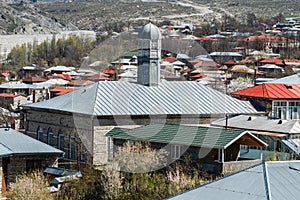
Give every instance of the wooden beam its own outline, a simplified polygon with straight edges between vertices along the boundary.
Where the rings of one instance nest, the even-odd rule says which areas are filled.
[[[222,148],[222,153],[221,162],[224,163],[225,161],[225,155],[224,148]]]

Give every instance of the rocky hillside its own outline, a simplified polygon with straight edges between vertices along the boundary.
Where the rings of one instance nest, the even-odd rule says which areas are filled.
[[[75,26],[70,25],[70,23],[62,23],[53,17],[49,17],[37,7],[33,4],[28,3],[8,4],[2,1],[0,3],[0,35],[13,34],[30,34],[49,33],[53,33],[68,30],[78,30]]]
[[[251,1],[243,0],[235,0],[231,1],[221,0],[137,0],[75,0],[68,3],[61,3],[45,4],[39,5],[39,8],[45,12],[48,16],[58,18],[64,22],[70,22],[81,29],[100,31],[112,29],[118,32],[130,25],[137,24],[139,20],[149,17],[156,22],[167,22],[175,24],[186,23],[191,23],[198,25],[216,20],[220,23],[224,21],[225,15],[235,19],[240,23],[245,23],[253,18],[265,19],[275,17],[279,15],[283,16],[295,16],[299,15],[300,5],[297,0],[264,0],[266,1],[256,0]]]

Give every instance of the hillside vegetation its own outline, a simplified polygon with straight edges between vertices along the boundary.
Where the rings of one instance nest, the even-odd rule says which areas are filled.
[[[255,0],[251,1],[241,0],[228,1],[222,0],[190,0],[166,1],[118,0],[88,0],[84,1],[78,0],[66,3],[59,2],[47,3],[40,2],[38,3],[25,3],[5,4],[2,0],[0,8],[0,34],[4,34],[45,33],[51,33],[62,30],[72,30],[76,29],[100,31],[113,31],[120,32],[137,25],[144,24],[149,18],[157,24],[171,24],[192,23],[196,25],[202,25],[208,23],[223,23],[228,17],[232,18],[240,24],[248,24],[257,20],[262,21],[273,19],[274,23],[282,19],[277,16],[294,17],[299,17],[300,5],[297,0],[265,0],[267,1]]]

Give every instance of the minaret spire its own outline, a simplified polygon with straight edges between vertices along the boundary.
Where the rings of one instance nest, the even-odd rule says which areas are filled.
[[[151,23],[150,18],[149,19],[149,23],[143,27],[143,28],[139,35],[138,48],[138,83],[143,85],[150,86],[154,86],[159,84],[160,80],[160,71],[161,49],[161,33],[159,28]]]

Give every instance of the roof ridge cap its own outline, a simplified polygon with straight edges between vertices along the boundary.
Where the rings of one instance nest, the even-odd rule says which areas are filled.
[[[265,162],[263,162],[263,173],[266,193],[267,200],[271,200],[271,193],[269,179],[268,174],[267,163]]]
[[[99,80],[97,83],[96,81],[95,95],[94,94],[93,105],[93,110],[92,115],[96,115],[96,110],[95,112],[96,108],[96,104],[97,98],[98,94],[97,96],[98,93],[100,82]],[[105,81],[103,81],[101,82],[105,83]]]

